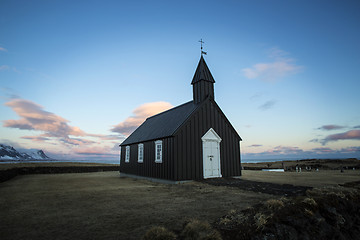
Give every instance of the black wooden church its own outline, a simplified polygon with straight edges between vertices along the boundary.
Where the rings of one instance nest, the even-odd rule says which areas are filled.
[[[148,118],[121,144],[120,167],[120,172],[133,175],[177,181],[222,177],[241,176],[240,147],[240,137],[214,99],[214,85],[215,81],[202,55],[191,83],[193,87],[193,100]]]

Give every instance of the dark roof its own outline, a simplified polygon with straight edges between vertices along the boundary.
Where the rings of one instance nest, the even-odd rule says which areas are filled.
[[[199,62],[199,63],[196,70],[193,78],[191,84],[193,84],[197,82],[202,80],[207,81],[214,83],[215,83],[215,81],[204,59],[202,55]]]
[[[156,139],[172,136],[178,128],[191,114],[199,105],[194,104],[192,100],[186,103],[166,111],[153,116],[146,119],[146,121],[137,128],[120,146],[126,145],[143,142]]]

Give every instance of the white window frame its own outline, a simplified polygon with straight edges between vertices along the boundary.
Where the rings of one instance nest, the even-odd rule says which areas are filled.
[[[128,163],[130,159],[130,146],[126,146],[125,150],[126,148],[125,157],[125,163]]]
[[[144,144],[140,143],[139,145],[138,143],[138,163],[143,163],[144,155]]]
[[[158,163],[162,163],[162,156],[163,150],[162,141],[160,140],[156,141],[155,142],[155,162]],[[158,145],[160,148],[159,155],[158,153]]]

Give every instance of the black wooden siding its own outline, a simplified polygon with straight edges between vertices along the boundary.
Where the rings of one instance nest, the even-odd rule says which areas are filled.
[[[174,141],[175,151],[175,180],[199,179],[203,179],[203,163],[202,142],[201,138],[211,127],[215,130],[222,140],[220,144],[220,151],[221,171],[223,177],[237,176],[241,176],[240,149],[240,138],[220,110],[213,101],[207,100],[176,133]]]
[[[212,96],[210,97],[214,98],[214,88],[213,83],[212,83],[208,81],[201,81],[194,83],[193,90],[193,97],[194,101],[196,104],[200,103],[204,100],[209,96]]]
[[[126,145],[121,146],[121,155],[120,172],[148,177],[165,179],[178,181],[182,180],[199,179],[203,179],[203,163],[202,142],[201,137],[212,127],[222,140],[220,143],[220,150],[221,172],[223,177],[237,176],[241,176],[240,149],[240,138],[234,129],[214,101],[208,97],[199,107],[179,128],[172,137],[143,142],[144,146],[144,156],[143,163],[138,163],[138,143],[130,145],[130,159],[129,163],[125,163]],[[155,163],[155,140],[163,140],[162,163]]]
[[[175,180],[174,175],[174,166],[173,162],[174,156],[174,149],[173,145],[174,139],[173,137],[168,137],[170,138],[158,139],[152,141],[142,142],[144,145],[144,150],[143,163],[138,163],[138,143],[130,145],[130,158],[129,162],[125,162],[126,145],[121,147],[120,172],[136,175],[154,178],[159,178],[171,180]],[[162,140],[162,163],[155,163],[155,141]]]

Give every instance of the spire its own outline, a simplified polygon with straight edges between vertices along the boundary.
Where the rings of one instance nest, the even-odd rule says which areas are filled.
[[[202,80],[207,81],[213,83],[215,83],[215,81],[204,59],[202,55],[201,56],[201,57],[195,73],[193,78],[191,84],[195,84],[195,83],[200,81]]]
[[[191,83],[193,86],[193,100],[195,104],[201,103],[203,101],[207,98],[209,97],[214,98],[214,85],[215,81],[204,59],[202,55],[201,56],[201,57],[193,78]]]

